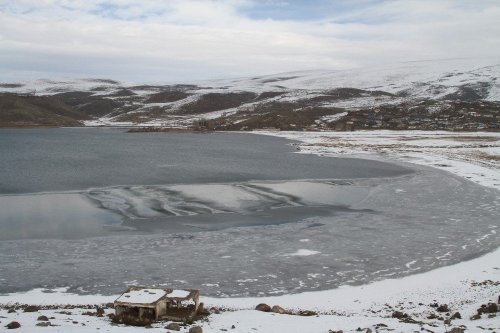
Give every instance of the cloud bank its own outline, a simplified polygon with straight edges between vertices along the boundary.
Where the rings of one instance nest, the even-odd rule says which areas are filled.
[[[443,58],[478,57],[500,56],[500,7],[499,1],[431,0],[391,0],[383,1],[367,0],[267,1],[245,0],[41,0],[0,0],[0,67],[2,74],[0,81],[44,77],[106,77],[135,82],[152,81],[167,82],[264,74],[307,69],[343,69],[385,63]]]

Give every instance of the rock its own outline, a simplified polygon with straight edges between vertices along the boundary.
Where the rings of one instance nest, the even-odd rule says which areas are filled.
[[[451,319],[462,319],[462,317],[460,313],[459,312],[455,312],[451,317]]]
[[[8,329],[16,329],[21,327],[20,323],[16,321],[13,321],[11,322],[5,326]]]
[[[402,319],[403,318],[407,318],[408,316],[407,314],[400,311],[394,311],[392,314],[392,318]]]
[[[271,312],[281,314],[285,314],[286,312],[287,311],[283,308],[277,305],[275,305],[271,308]]]
[[[195,327],[191,327],[189,330],[189,333],[203,333],[203,331],[201,327],[199,326],[193,326]]]
[[[180,331],[180,325],[176,323],[171,323],[169,324],[164,328],[174,331]]]
[[[316,312],[309,310],[302,310],[304,311],[300,311],[299,314],[301,316],[316,316],[317,314]]]
[[[236,327],[237,326],[233,325],[232,324],[231,329],[235,329]]]
[[[114,303],[106,303],[106,307],[108,308],[112,308],[110,309],[114,308]]]
[[[8,313],[16,313],[15,309],[12,309],[12,308],[8,310]]]
[[[40,309],[40,307],[38,306],[31,305],[24,308],[24,312],[38,312]]]
[[[449,312],[449,309],[447,304],[443,304],[439,306],[438,306],[436,310],[436,311],[441,312]]]
[[[446,325],[450,325],[451,323],[451,319],[447,319],[445,320],[444,321],[445,326]]]
[[[210,310],[211,312],[216,314],[220,314],[220,310],[218,308],[214,307],[213,306]]]
[[[367,328],[366,331],[366,333],[372,333],[372,330],[369,328]]]
[[[486,305],[487,304],[480,305],[482,306],[478,309],[477,310],[477,314],[482,315],[480,314],[495,313],[498,311],[498,305],[495,303],[489,303]]]
[[[494,313],[498,312],[498,305],[495,303],[488,303],[487,309],[488,313]]]
[[[40,316],[36,319],[39,321],[49,321],[48,317],[47,317],[43,315]]]
[[[256,306],[255,310],[265,312],[269,312],[271,311],[271,307],[268,305],[264,303],[261,303]]]
[[[97,317],[103,317],[105,313],[104,309],[100,307],[97,307],[96,310]]]
[[[343,331],[341,330],[336,331],[332,330],[329,330],[329,333],[343,333]]]
[[[480,314],[476,314],[474,315],[469,319],[472,320],[477,320],[481,318],[481,315]]]
[[[460,327],[454,327],[448,332],[451,333],[464,333],[465,331],[465,329]]]
[[[43,322],[40,322],[36,324],[36,326],[43,327],[47,327],[51,326],[51,323],[47,321]]]
[[[438,317],[436,314],[432,313],[426,318],[428,319],[432,319],[430,320],[434,319],[437,319]]]

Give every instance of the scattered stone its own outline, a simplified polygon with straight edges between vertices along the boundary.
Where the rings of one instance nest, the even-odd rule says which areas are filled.
[[[387,327],[389,326],[383,323],[379,323],[374,326],[381,327]]]
[[[454,327],[448,332],[451,333],[464,333],[465,331],[465,329],[460,327]]]
[[[114,303],[106,303],[106,307],[109,308],[113,309],[114,307]]]
[[[40,316],[36,319],[39,321],[49,321],[48,317],[43,315]]]
[[[40,309],[40,307],[38,306],[31,305],[24,308],[24,312],[38,312]]]
[[[407,318],[408,316],[407,314],[400,311],[394,311],[392,314],[392,318],[402,319],[403,318]]]
[[[36,324],[36,326],[43,327],[47,327],[51,326],[51,323],[47,321],[43,322],[40,322]]]
[[[176,323],[171,323],[169,324],[164,328],[174,331],[180,331],[180,325]]]
[[[451,319],[447,319],[445,320],[444,321],[445,326],[446,325],[450,325],[451,323]]]
[[[281,314],[285,314],[286,312],[287,311],[283,308],[277,305],[275,305],[271,308],[271,312]]]
[[[8,310],[8,313],[16,313],[16,310],[11,308],[11,309]]]
[[[462,319],[462,317],[460,313],[459,312],[455,312],[451,317],[451,319]]]
[[[317,314],[316,312],[309,310],[302,310],[304,311],[300,311],[299,314],[301,316],[316,316]]]
[[[201,327],[199,326],[193,326],[195,327],[191,327],[189,330],[189,333],[203,333],[203,331]]]
[[[369,328],[367,328],[366,331],[366,333],[372,333],[372,330]]]
[[[343,333],[343,331],[341,330],[336,331],[332,330],[328,330],[330,331],[327,333]]]
[[[20,323],[16,321],[13,321],[11,322],[5,326],[8,329],[17,329],[21,327]]]
[[[434,319],[437,319],[438,317],[436,314],[432,313],[426,318],[428,319],[432,319],[430,320]]]
[[[220,310],[218,308],[214,307],[213,307],[209,310],[213,313],[216,314],[220,314]]]
[[[436,311],[441,312],[448,312],[450,311],[447,304],[443,304],[439,306],[438,306],[436,310]]]
[[[233,325],[232,324],[231,329],[235,329],[236,327],[237,326]]]
[[[255,310],[265,312],[269,312],[271,311],[271,307],[268,305],[264,303],[261,303],[256,306]]]

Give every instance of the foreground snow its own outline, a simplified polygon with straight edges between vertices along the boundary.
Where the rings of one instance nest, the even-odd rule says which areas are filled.
[[[224,309],[218,314],[213,313],[206,321],[197,323],[206,332],[230,331],[235,332],[324,332],[341,330],[348,332],[369,328],[373,331],[416,332],[448,332],[454,327],[465,327],[467,332],[500,332],[500,315],[490,316],[483,314],[479,320],[470,320],[481,305],[497,301],[500,294],[500,248],[493,252],[466,262],[395,280],[385,280],[361,286],[347,286],[332,290],[273,297],[253,298],[202,298],[206,308],[214,307]],[[344,154],[362,154],[366,158],[388,158],[427,165],[447,170],[486,186],[500,189],[499,145],[500,134],[488,133],[404,132],[377,131],[344,133],[264,132],[260,133],[300,140],[299,148],[301,152],[333,155]],[[92,305],[110,303],[118,296],[85,296],[66,293],[64,288],[49,293],[39,289],[24,293],[0,295],[0,319],[2,327],[15,319],[22,324],[18,332],[93,332],[97,330],[109,332],[138,332],[145,328],[114,326],[107,317],[99,317],[84,315],[89,310],[80,304]],[[52,305],[80,305],[61,314],[61,309],[43,310],[32,313],[25,313],[20,310],[10,314],[5,307],[14,303]],[[268,313],[253,310],[258,303],[280,306],[295,313],[301,310],[311,310],[317,312],[319,316],[304,316]],[[42,314],[52,318],[51,324],[60,326],[37,327],[37,317]],[[449,312],[438,313],[431,303],[448,304]],[[166,323],[157,323],[149,331],[154,332],[165,332]],[[395,310],[408,314],[411,319],[391,318]],[[463,319],[453,319],[450,325],[443,322],[458,311]],[[307,249],[289,255],[310,255]],[[434,313],[439,318],[429,319]],[[187,332],[188,326],[180,329]]]

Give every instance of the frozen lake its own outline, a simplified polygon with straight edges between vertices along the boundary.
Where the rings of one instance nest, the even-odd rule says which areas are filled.
[[[200,288],[205,295],[222,296],[268,295],[334,288],[343,284],[358,284],[390,277],[399,277],[472,258],[496,248],[500,243],[497,231],[500,202],[498,191],[484,188],[436,169],[349,158],[336,158],[297,154],[288,140],[250,134],[197,134],[129,133],[116,129],[25,129],[0,131],[0,292],[69,286],[74,292],[113,294],[120,292],[127,283],[160,284],[183,288]]]

